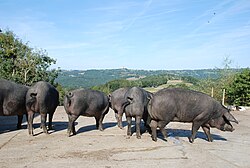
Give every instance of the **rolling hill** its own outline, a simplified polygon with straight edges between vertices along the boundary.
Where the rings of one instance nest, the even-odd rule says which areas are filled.
[[[62,70],[56,80],[56,82],[60,83],[63,87],[72,88],[89,88],[93,86],[104,84],[109,81],[117,79],[125,79],[134,80],[150,76],[166,74],[170,75],[181,76],[188,76],[193,77],[198,79],[211,78],[218,78],[220,74],[220,70],[218,69],[212,69],[190,70],[135,70],[123,68],[119,69],[104,69],[98,70],[94,69],[90,70]],[[239,69],[235,69],[236,72]]]

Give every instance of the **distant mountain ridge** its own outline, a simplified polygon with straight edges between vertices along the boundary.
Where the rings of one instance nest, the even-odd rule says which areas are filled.
[[[104,69],[96,70],[98,69],[86,70],[62,70],[56,80],[56,82],[60,83],[63,86],[69,88],[89,88],[93,86],[104,84],[109,81],[117,79],[133,79],[156,75],[161,75],[166,74],[178,76],[188,76],[193,77],[198,79],[211,78],[218,78],[220,74],[220,70],[218,69],[211,69],[189,70],[136,70],[124,68],[120,68],[122,69]],[[239,71],[239,69],[233,69],[233,71]]]

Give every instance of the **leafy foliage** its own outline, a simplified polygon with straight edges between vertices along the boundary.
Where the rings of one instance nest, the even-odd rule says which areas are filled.
[[[29,85],[35,82],[43,80],[49,82],[53,84],[58,75],[58,69],[48,70],[51,65],[56,63],[56,61],[48,56],[48,54],[45,50],[39,49],[34,49],[29,47],[27,43],[22,42],[22,40],[17,37],[12,31],[0,32],[0,77],[5,79],[12,80],[18,83]]]
[[[250,104],[250,69],[248,68],[249,69],[245,69],[240,73],[236,75],[232,83],[230,83],[227,89],[228,91],[228,102],[232,104],[238,105],[249,106]]]
[[[59,105],[63,106],[61,105],[63,105],[64,97],[66,94],[67,90],[61,86],[61,85],[57,83],[56,86],[56,88],[59,93]]]

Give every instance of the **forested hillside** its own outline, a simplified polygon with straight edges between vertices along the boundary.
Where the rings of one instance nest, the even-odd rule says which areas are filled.
[[[210,78],[214,78],[212,79],[218,78],[220,74],[218,69],[213,69],[191,70],[134,70],[123,68],[119,69],[114,69],[92,70],[62,70],[58,77],[56,81],[59,83],[63,86],[69,88],[77,88],[81,87],[85,88],[89,88],[93,86],[104,84],[108,82],[109,81],[117,79],[123,79],[134,80],[147,77],[150,76],[166,74],[170,75],[179,76],[188,76],[193,77],[199,79]],[[233,70],[238,72],[238,69]]]

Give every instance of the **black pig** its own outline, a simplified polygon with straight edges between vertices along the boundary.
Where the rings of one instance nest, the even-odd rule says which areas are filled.
[[[26,94],[29,88],[23,85],[15,83],[4,79],[0,79],[0,115],[3,116],[7,116],[18,115],[18,121],[17,128],[20,130],[23,117],[23,114],[26,114],[25,100]]]
[[[114,110],[116,119],[118,124],[118,127],[122,129],[123,128],[122,123],[122,118],[124,107],[123,109],[123,104],[127,102],[127,98],[126,100],[125,97],[126,92],[130,89],[128,88],[120,88],[116,90],[109,95],[110,103],[110,107]]]
[[[155,142],[157,140],[156,133],[156,128],[159,127],[165,139],[167,135],[164,127],[171,121],[188,122],[192,122],[192,134],[190,138],[189,136],[189,141],[192,143],[200,126],[202,127],[209,141],[211,142],[212,138],[210,134],[210,127],[215,127],[223,131],[234,131],[233,127],[229,121],[237,123],[239,122],[229,112],[227,108],[211,97],[203,93],[195,91],[187,90],[176,88],[170,89],[162,89],[155,93],[153,97],[150,101],[148,106],[149,112],[151,119],[150,125],[152,130],[152,138]]]
[[[94,90],[90,90],[78,89],[71,92],[65,96],[64,101],[64,106],[65,110],[68,115],[69,122],[68,125],[68,135],[70,136],[72,132],[74,136],[76,134],[75,127],[75,122],[77,118],[81,115],[89,117],[95,117],[96,121],[96,126],[101,132],[103,129],[102,122],[104,118],[104,116],[108,113],[109,109],[109,103],[108,96],[107,96],[102,92]]]
[[[53,115],[59,103],[59,94],[55,87],[48,83],[49,82],[40,81],[36,83],[28,90],[26,97],[26,107],[28,115],[28,130],[30,135],[33,135],[33,123],[34,113],[40,113],[41,117],[41,127],[43,130],[43,132],[48,134],[48,129],[47,131],[46,124],[47,114],[49,114],[49,124],[48,126],[49,130],[52,129],[52,121]]]
[[[128,138],[132,135],[131,131],[132,117],[134,117],[136,122],[136,135],[139,140],[141,138],[140,127],[141,119],[143,119],[146,127],[147,127],[148,131],[150,131],[149,128],[148,123],[149,125],[148,117],[149,115],[148,114],[147,105],[152,95],[152,94],[139,87],[132,87],[126,92],[125,97],[127,99],[127,103],[125,103],[123,104],[126,117],[128,125],[127,134]],[[121,116],[122,115],[118,116],[121,117]]]

